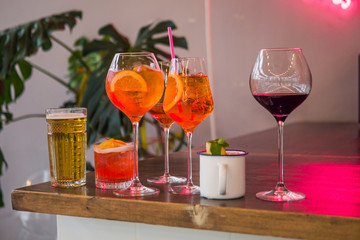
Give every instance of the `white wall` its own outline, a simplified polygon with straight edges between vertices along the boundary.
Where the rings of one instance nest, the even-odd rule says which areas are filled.
[[[291,114],[286,123],[297,121],[357,121],[358,107],[358,55],[360,51],[360,13],[359,8],[354,12],[346,12],[333,5],[330,0],[309,1],[301,0],[292,1],[284,0],[263,1],[261,0],[243,1],[223,1],[212,0],[212,26],[214,66],[213,89],[214,95],[217,136],[232,137],[276,126],[276,123],[271,115],[252,98],[248,84],[250,72],[258,53],[261,48],[283,47],[298,47],[302,48],[313,75],[313,86],[311,94],[303,104]]]
[[[302,47],[313,74],[313,90],[308,99],[289,117],[288,122],[303,121],[357,121],[358,72],[357,65],[357,58],[360,48],[360,10],[348,13],[340,10],[331,5],[331,0],[298,0],[294,1],[280,0],[209,0],[211,25],[211,51],[213,55],[213,72],[212,87],[215,103],[214,117],[217,137],[232,137],[269,128],[275,127],[275,120],[251,96],[248,84],[249,75],[259,49],[267,47]],[[184,0],[180,1],[156,0],[111,0],[99,1],[77,0],[48,1],[42,0],[0,0],[0,30],[48,15],[74,9],[83,10],[83,18],[70,34],[68,30],[55,35],[70,45],[79,37],[84,35],[90,38],[96,37],[98,28],[108,23],[112,23],[133,42],[140,27],[155,20],[172,19],[179,28],[174,34],[187,37],[190,51],[177,51],[179,55],[206,56],[205,25],[205,0]],[[0,210],[0,239],[17,239],[19,223],[14,217],[8,217],[11,209],[10,193],[15,188],[23,186],[28,176],[39,170],[48,168],[45,119],[31,119],[7,125],[0,133],[0,145],[9,164],[9,168],[0,179],[4,194],[6,207]],[[64,88],[52,80],[34,70],[33,76],[26,84],[26,91],[16,104],[9,106],[15,117],[30,113],[43,113],[45,108],[59,106],[70,97]],[[66,77],[68,52],[55,44],[50,52],[38,54],[29,60],[42,66],[60,77]],[[210,138],[209,118],[194,131],[194,145],[200,145]]]

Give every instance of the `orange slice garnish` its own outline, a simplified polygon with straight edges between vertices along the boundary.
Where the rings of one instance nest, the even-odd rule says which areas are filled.
[[[168,76],[167,81],[167,85],[166,87],[164,99],[163,106],[165,112],[169,111],[176,103],[182,99],[183,89],[183,84],[181,78],[177,75],[171,72]]]
[[[114,92],[117,91],[132,91],[147,92],[147,84],[143,77],[139,74],[133,71],[129,70],[124,70],[120,72],[119,72],[115,75],[111,81],[110,86],[110,91]]]
[[[98,148],[102,150],[111,148],[115,148],[120,147],[124,145],[126,145],[126,143],[120,140],[117,140],[112,138],[110,139],[105,141],[98,145]]]

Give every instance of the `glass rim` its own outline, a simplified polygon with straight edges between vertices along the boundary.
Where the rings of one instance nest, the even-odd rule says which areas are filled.
[[[206,150],[203,150],[199,152],[197,152],[197,155],[208,156],[212,157],[212,156],[216,157],[214,156],[224,156],[229,157],[244,156],[248,155],[248,152],[243,150],[235,149],[226,149],[226,152],[241,152],[237,154],[225,155],[220,155],[216,154],[214,155],[210,155],[206,153]]]
[[[115,152],[122,153],[130,151],[134,151],[134,142],[124,142],[127,144],[119,146],[107,148],[103,149],[99,148],[99,145],[104,142],[104,141],[102,142],[96,142],[93,144],[93,148],[94,152],[102,154],[107,153],[113,153]]]
[[[259,50],[262,51],[300,51],[301,53],[302,49],[301,48],[295,47],[284,47],[282,48],[264,48]]]
[[[94,143],[94,145],[98,145],[108,140],[111,140],[109,139],[103,139],[105,140],[101,140]],[[130,142],[124,141],[123,142],[127,145],[128,144],[132,144],[133,146],[134,142],[132,141],[128,141]],[[114,138],[114,140],[118,140],[122,141],[123,140],[117,139]],[[124,144],[123,146],[125,146]]]
[[[117,55],[130,56],[134,55],[135,56],[141,56],[154,55],[154,53],[152,52],[117,52],[119,53],[115,53],[115,57]]]
[[[85,110],[88,108],[80,107],[72,107],[68,108],[64,107],[54,108],[56,107],[52,107],[50,108],[46,108],[46,110]]]
[[[172,58],[171,61],[174,59],[180,60],[187,59],[200,59],[205,60],[205,58],[203,57],[188,57],[184,56],[186,57],[180,57]]]

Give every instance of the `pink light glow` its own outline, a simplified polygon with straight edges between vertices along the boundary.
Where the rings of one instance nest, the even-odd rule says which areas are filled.
[[[351,1],[352,0],[332,0],[333,4],[338,5],[340,5],[343,10],[344,8],[344,10],[350,7]]]
[[[360,1],[348,0],[303,0],[303,2],[312,6],[313,7],[320,8],[325,11],[336,14],[338,16],[344,17],[346,18],[351,17],[357,14],[359,14],[358,8],[359,8]]]

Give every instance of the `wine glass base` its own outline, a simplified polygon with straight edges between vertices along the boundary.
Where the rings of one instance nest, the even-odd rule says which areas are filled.
[[[278,184],[273,190],[269,191],[257,192],[256,197],[262,200],[268,201],[283,202],[296,201],[305,199],[305,194],[297,192],[293,192],[289,190],[282,184]]]
[[[172,186],[169,191],[173,194],[186,195],[195,195],[200,194],[200,188],[199,186],[191,185],[183,185],[179,186]]]
[[[140,197],[145,196],[158,195],[160,191],[159,190],[159,189],[154,188],[146,187],[140,184],[141,185],[138,185],[134,186],[134,184],[130,186],[130,187],[122,189],[114,190],[113,192],[116,196],[125,197]]]
[[[183,177],[168,176],[164,175],[159,177],[148,178],[147,180],[149,183],[158,184],[182,184],[186,183],[187,179]]]

